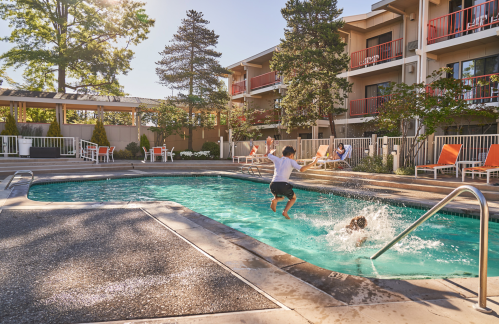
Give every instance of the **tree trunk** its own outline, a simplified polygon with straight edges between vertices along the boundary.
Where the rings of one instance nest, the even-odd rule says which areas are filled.
[[[66,89],[65,91],[66,71],[66,67],[61,65],[59,65],[58,70],[58,92],[63,93],[65,93]]]
[[[189,119],[190,121],[188,125],[189,126],[188,133],[188,150],[193,150],[193,129],[194,125],[193,124],[194,120],[193,115],[193,107],[192,103],[193,87],[193,76],[194,66],[193,68],[194,62],[194,52],[195,44],[192,44],[191,47],[190,68],[190,72],[191,74],[189,82]],[[194,25],[193,27],[193,35],[194,33]]]
[[[328,113],[328,118],[331,132],[332,136],[336,137],[336,133],[335,124],[332,113]]]

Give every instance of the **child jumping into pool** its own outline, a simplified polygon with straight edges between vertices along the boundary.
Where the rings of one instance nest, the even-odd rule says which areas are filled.
[[[350,222],[350,224],[345,227],[350,234],[352,234],[354,230],[355,231],[360,231],[364,229],[367,225],[367,221],[365,217],[363,216],[355,216]],[[359,247],[366,241],[367,237],[368,236],[361,236],[357,241],[356,246]]]
[[[301,167],[294,159],[295,152],[296,152],[292,146],[286,146],[282,151],[282,158],[279,158],[274,155],[275,150],[270,150],[273,140],[269,137],[267,140],[267,156],[274,164],[274,173],[272,181],[270,185],[270,189],[274,197],[271,202],[270,208],[276,213],[277,203],[281,201],[286,197],[289,199],[282,214],[286,219],[290,219],[288,212],[296,201],[296,195],[293,191],[293,186],[288,183],[292,170],[295,169],[301,172],[304,172],[314,166],[317,162],[317,157],[309,164]]]

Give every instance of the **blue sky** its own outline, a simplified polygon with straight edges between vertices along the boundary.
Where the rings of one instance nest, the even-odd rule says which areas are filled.
[[[222,65],[226,66],[267,49],[279,43],[279,39],[283,36],[285,22],[280,13],[280,9],[285,6],[286,0],[254,0],[250,1],[234,0],[142,0],[146,5],[146,11],[149,16],[156,19],[156,26],[152,29],[148,39],[134,48],[135,57],[132,63],[133,70],[126,76],[122,76],[118,79],[125,87],[125,91],[132,96],[151,98],[164,98],[171,91],[157,83],[158,79],[155,73],[156,63],[160,57],[159,53],[172,38],[187,10],[193,9],[204,13],[206,19],[210,21],[208,27],[214,30],[220,36],[217,50],[223,53],[221,60]],[[344,15],[354,15],[369,12],[372,3],[377,1],[357,0],[339,0],[339,7],[344,7]],[[0,21],[0,37],[8,35],[9,29],[6,21]],[[9,75],[17,81],[21,81],[21,71],[9,71]],[[1,41],[0,49],[2,53],[9,49],[11,45]]]

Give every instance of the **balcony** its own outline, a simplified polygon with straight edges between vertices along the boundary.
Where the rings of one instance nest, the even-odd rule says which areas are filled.
[[[388,95],[386,96],[380,96],[367,98],[363,99],[353,100],[350,101],[350,116],[352,117],[378,113],[378,108],[385,102],[390,99]]]
[[[274,110],[269,110],[257,113],[253,116],[253,119],[252,124],[254,125],[275,124],[279,124],[281,119],[281,113],[280,109],[272,109]]]
[[[257,76],[250,79],[250,84],[252,92],[254,90],[255,90],[266,87],[281,83],[281,77],[277,74],[278,73],[274,71],[268,73]]]
[[[499,72],[494,74],[465,78],[461,80],[464,84],[472,87],[472,89],[463,93],[461,97],[465,100],[472,101],[476,104],[481,103],[485,103],[498,102],[499,98],[499,82],[490,82],[490,77],[493,75],[499,75]],[[434,90],[427,86],[426,92],[431,95],[439,95],[442,93],[441,90]]]
[[[375,65],[388,62],[402,58],[403,50],[403,38],[402,38],[388,42],[359,51],[355,52],[351,54],[351,69],[357,69]]]
[[[428,33],[427,44],[430,45],[437,42],[455,38],[471,34],[485,30],[495,26],[499,26],[499,19],[498,0],[492,0],[458,11],[430,20],[428,24]]]
[[[246,80],[242,80],[244,81],[234,82],[232,84],[232,89],[231,93],[233,96],[236,95],[244,93],[246,90]]]

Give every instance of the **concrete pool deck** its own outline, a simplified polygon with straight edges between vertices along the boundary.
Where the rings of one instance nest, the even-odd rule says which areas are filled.
[[[156,226],[176,236],[201,254],[199,262],[210,262],[224,269],[237,280],[229,279],[235,287],[251,287],[253,296],[260,296],[260,303],[245,305],[254,310],[215,310],[215,314],[177,317],[175,312],[160,314],[151,317],[169,317],[161,319],[144,318],[135,320],[128,320],[124,313],[116,313],[115,323],[356,323],[360,322],[367,323],[496,323],[499,319],[499,278],[489,278],[488,293],[488,306],[495,311],[491,316],[479,313],[470,306],[476,302],[478,279],[398,280],[369,279],[335,272],[317,267],[269,246],[224,225],[173,202],[89,203],[55,203],[35,202],[27,199],[28,183],[22,180],[15,187],[4,202],[0,219],[3,225],[3,217],[26,214],[23,219],[29,225],[31,216],[34,222],[43,219],[43,215],[82,213],[92,213],[96,219],[109,218],[114,219],[127,212],[156,221]],[[151,175],[192,174],[172,172],[121,171],[117,172],[44,175],[36,178],[35,182],[59,181]],[[24,248],[23,255],[37,263],[44,258],[43,253],[37,253],[34,245],[19,243]],[[471,215],[477,210],[466,197],[452,208],[464,207]],[[345,194],[362,193],[378,197],[380,193],[375,191],[361,193],[358,189],[335,188]],[[17,323],[29,322],[21,316],[24,303],[15,307],[20,313]],[[154,256],[154,249],[145,248],[142,252],[146,258]],[[420,198],[412,198],[423,206],[433,203]],[[385,199],[400,198],[400,193],[391,192]],[[492,212],[499,215],[499,206],[492,201]],[[297,185],[313,186],[306,180],[296,180]],[[180,252],[165,255],[165,260],[174,259]],[[221,174],[234,176],[234,173],[208,172],[203,174]],[[114,320],[107,317],[90,321],[99,322]],[[211,279],[212,271],[208,271],[205,280]],[[227,304],[234,297],[227,293]],[[277,308],[267,309],[270,302]],[[157,246],[168,244],[158,240]],[[2,234],[0,244],[6,244]],[[106,268],[101,264],[96,267],[101,270]],[[194,295],[192,301],[203,297]],[[88,251],[98,250],[98,245]],[[207,314],[206,310],[196,314]],[[215,278],[218,270],[212,273]],[[265,178],[257,181],[269,181]],[[1,282],[2,289],[6,282]]]

